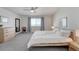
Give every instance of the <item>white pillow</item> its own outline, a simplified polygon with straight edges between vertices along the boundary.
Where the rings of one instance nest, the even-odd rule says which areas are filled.
[[[60,30],[62,36],[67,37],[69,37],[70,33],[70,31],[68,30]]]

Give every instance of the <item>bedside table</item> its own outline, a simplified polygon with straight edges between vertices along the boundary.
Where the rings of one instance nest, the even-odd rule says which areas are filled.
[[[69,51],[79,51],[79,44],[77,42],[73,41],[69,43]]]

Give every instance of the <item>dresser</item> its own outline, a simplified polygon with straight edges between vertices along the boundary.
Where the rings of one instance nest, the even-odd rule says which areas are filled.
[[[0,28],[0,43],[4,42],[9,40],[15,36],[15,28],[9,27],[3,27],[5,28],[1,27]]]

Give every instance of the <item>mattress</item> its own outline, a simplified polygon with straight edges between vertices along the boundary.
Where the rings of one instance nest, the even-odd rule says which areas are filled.
[[[35,46],[55,46],[68,45],[69,42],[73,40],[72,39],[68,37],[61,36],[59,33],[55,33],[51,31],[39,31],[35,32],[29,41],[27,45],[28,48]]]

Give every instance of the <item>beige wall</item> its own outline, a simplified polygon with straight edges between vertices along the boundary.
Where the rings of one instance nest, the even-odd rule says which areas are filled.
[[[66,16],[68,20],[68,27],[71,29],[75,29],[79,28],[79,8],[75,7],[62,7],[61,9],[60,7],[54,16],[54,24],[55,26],[59,26],[59,22],[61,19],[61,18]]]
[[[53,21],[52,22],[53,18],[52,16],[44,16],[45,21],[44,19],[45,23],[44,21],[45,26],[45,30],[51,30],[51,28]],[[21,16],[21,27],[26,26],[24,27],[28,28],[28,16]],[[39,27],[33,27],[32,30],[32,32],[36,31],[36,29],[39,30]]]
[[[28,28],[28,17],[26,16],[21,16],[20,19],[20,25],[21,27],[20,28],[24,27]],[[22,29],[21,28],[21,30],[22,30]]]
[[[45,22],[45,30],[51,30],[51,28],[53,24],[53,16],[44,16]]]

